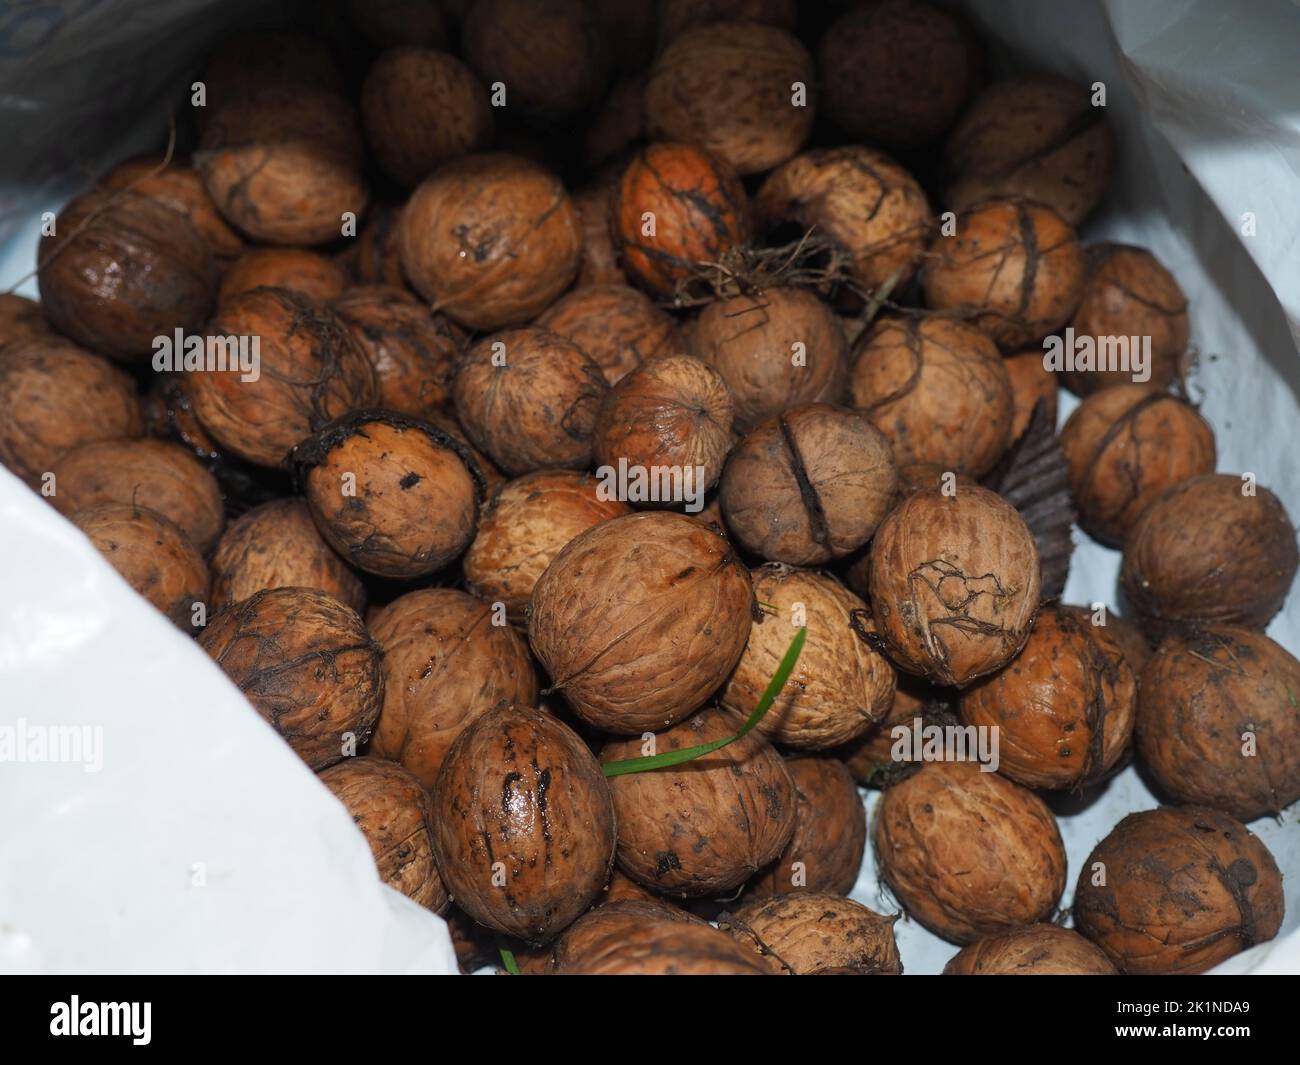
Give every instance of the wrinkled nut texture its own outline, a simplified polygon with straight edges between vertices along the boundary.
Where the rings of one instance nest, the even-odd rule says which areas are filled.
[[[964,948],[945,965],[943,975],[1114,975],[1117,970],[1105,953],[1078,933],[1054,924],[1037,924],[984,938]]]
[[[776,971],[796,975],[815,975],[823,973],[851,973],[861,975],[901,975],[903,971],[892,928],[899,916],[883,916],[856,902],[836,894],[809,892],[754,901],[721,916],[718,926],[767,961]]]
[[[534,325],[570,339],[599,365],[611,387],[643,363],[660,356],[685,354],[685,346],[674,319],[638,290],[624,283],[602,283],[577,288],[560,299],[538,318]],[[601,223],[607,235],[609,222],[602,215]]]
[[[244,252],[223,272],[218,293],[218,306],[227,303],[235,297],[259,287],[287,288],[316,303],[327,303],[340,295],[348,284],[347,272],[339,261],[320,252],[299,248],[277,247],[256,247]]]

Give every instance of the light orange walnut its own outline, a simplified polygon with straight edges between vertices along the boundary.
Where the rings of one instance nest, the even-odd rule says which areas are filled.
[[[454,589],[430,588],[407,593],[376,612],[367,625],[383,651],[382,666],[386,682],[383,706],[369,753],[401,763],[428,787],[435,781],[448,749],[466,725],[495,706],[506,704],[530,705],[536,701],[536,676],[524,642],[511,628],[492,624],[492,606]]]
[[[599,523],[632,512],[625,502],[603,498],[596,477],[575,471],[537,471],[500,485],[492,494],[482,512],[475,538],[463,559],[467,586],[473,594],[490,603],[502,602],[512,623],[527,623],[526,611],[536,582],[556,555],[576,536]]]
[[[888,660],[864,641],[872,627],[866,604],[830,577],[781,565],[766,565],[752,572],[755,597],[767,606],[759,619],[754,620],[743,656],[719,697],[721,704],[745,716],[752,712],[799,628],[806,628],[807,635],[802,653],[783,691],[756,727],[776,743],[799,750],[824,750],[856,739],[885,717],[894,697],[895,673]]]
[[[288,289],[318,303],[326,303],[340,295],[348,284],[347,272],[337,261],[319,252],[297,248],[262,247],[249,249],[232,262],[223,274],[218,295],[218,304],[227,303],[236,296],[261,286]]]
[[[956,943],[968,943],[985,936],[1049,918],[1055,910],[1065,886],[1066,856],[1055,818],[1041,799],[1025,788],[970,761],[926,762],[918,771],[885,791],[878,809],[873,837],[880,874],[910,915],[935,933]]]
[[[1054,428],[1057,421],[1058,399],[1058,386],[1056,376],[1044,366],[1044,353],[1040,350],[1032,348],[1003,358],[1011,382],[1013,402],[1013,413],[1011,439],[1013,443],[1021,438],[1027,429],[1035,406],[1040,401],[1044,404],[1047,423]]]

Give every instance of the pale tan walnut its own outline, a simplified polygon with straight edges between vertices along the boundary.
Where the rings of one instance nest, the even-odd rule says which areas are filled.
[[[468,725],[452,745],[432,790],[433,838],[439,873],[458,904],[480,923],[538,946],[551,940],[578,918],[599,895],[612,869],[615,845],[614,810],[609,787],[594,756],[578,735],[549,713],[528,707],[504,706],[490,710]]]
[[[1285,906],[1282,878],[1275,861],[1264,844],[1243,825],[1226,814],[1203,806],[1164,807],[1128,815],[1094,848],[1081,869],[1073,907],[1075,928],[1100,947],[1123,973],[1134,975],[1199,974],[1244,950],[1275,937],[1281,925]]]
[[[983,938],[962,949],[944,966],[943,975],[1115,975],[1116,969],[1104,952],[1076,932],[1053,924],[1041,923]]]
[[[376,758],[363,756],[349,758],[320,772],[320,780],[346,808],[369,845],[381,879],[392,888],[438,914],[447,912],[451,900],[435,866],[431,833],[432,817],[430,796],[421,783],[400,765]]]
[[[880,525],[871,547],[869,597],[879,634],[889,656],[898,667],[944,685],[963,686],[1002,667],[1023,648],[1039,606],[1040,568],[1034,538],[1016,509],[994,493],[979,486],[959,486],[951,496],[938,489],[917,490],[902,500]]]
[[[198,642],[242,692],[256,710],[312,769],[318,770],[338,762],[365,744],[372,732],[385,695],[379,645],[369,636],[357,612],[330,596],[305,588],[276,588],[262,591],[217,613],[200,635]]]
[[[808,631],[803,649],[784,689],[756,727],[777,744],[799,750],[824,750],[856,739],[885,717],[893,700],[896,673],[887,659],[865,642],[873,627],[866,604],[831,577],[778,564],[759,567],[752,575],[755,596],[765,607],[753,624],[744,654],[720,695],[721,704],[746,716],[753,711],[799,628]]]
[[[213,576],[212,606],[220,608],[245,599],[264,589],[284,587],[307,587],[335,597],[359,613],[365,609],[367,594],[361,581],[321,537],[303,498],[289,498],[270,501],[246,512],[228,526],[217,545],[211,561]]]
[[[1144,669],[1138,710],[1137,743],[1142,760],[1162,790],[1176,801],[1221,809],[1244,822],[1267,816],[1281,817],[1282,811],[1300,798],[1300,661],[1262,633],[1234,627],[1218,627],[1171,635],[1162,642]]]
[[[899,915],[883,916],[854,901],[832,893],[809,892],[756,900],[720,916],[719,927],[740,943],[751,948],[779,972],[794,975],[843,974],[866,975],[901,975],[903,971],[893,930]]]
[[[645,90],[645,115],[651,139],[697,144],[726,160],[742,175],[764,172],[792,157],[810,136],[814,120],[815,72],[811,57],[797,38],[783,30],[753,22],[719,22],[688,29],[676,36],[653,62]]]
[[[732,891],[781,855],[795,827],[795,788],[784,762],[763,736],[751,731],[739,740],[682,765],[610,778],[618,827],[617,864],[627,874],[661,895],[688,898],[720,895]],[[653,753],[658,754],[714,742],[736,734],[744,723],[744,716],[711,706],[654,737]],[[647,742],[639,737],[609,741],[599,753],[602,764],[646,755]]]
[[[686,348],[674,319],[638,290],[624,283],[586,285],[576,289],[560,299],[535,321],[535,326],[558,334],[572,341],[597,363],[611,386],[649,360],[662,356],[686,354]]]
[[[674,512],[645,511],[602,522],[573,539],[553,560],[534,587],[528,636],[534,653],[550,675],[552,688],[561,693],[579,716],[599,729],[618,734],[635,734],[669,727],[695,711],[721,686],[740,658],[750,630],[753,594],[748,573],[726,541],[697,520]]]
[[[765,178],[754,204],[758,223],[770,230],[793,225],[830,240],[838,252],[846,256],[852,279],[872,291],[889,281],[892,292],[901,292],[915,274],[932,232],[933,220],[924,190],[909,172],[884,153],[860,145],[807,151],[788,161]]]
[[[1072,228],[1049,208],[1024,199],[996,199],[975,205],[958,216],[954,235],[936,234],[921,276],[926,302],[933,309],[968,316],[972,324],[988,333],[1005,353],[1022,348],[1067,324],[1082,296],[1085,277],[1084,256]]]
[[[226,304],[235,297],[259,287],[273,287],[291,290],[317,303],[327,303],[340,295],[348,284],[347,272],[338,261],[320,252],[302,248],[274,247],[258,247],[247,250],[232,262],[223,273],[218,294],[218,305]]]
[[[1088,610],[1052,605],[1040,611],[1024,648],[1004,669],[977,682],[961,694],[960,713],[966,725],[999,731],[999,772],[1024,785],[1037,788],[1081,788],[1102,778],[1117,764],[1132,738],[1137,699],[1136,674],[1106,626],[1092,625]]]
[[[917,772],[884,791],[877,814],[873,838],[880,874],[910,915],[937,934],[956,943],[968,943],[984,936],[1050,918],[1065,887],[1066,855],[1055,818],[1041,799],[1025,788],[970,761],[926,762]]]
[[[631,508],[614,498],[603,498],[598,480],[588,474],[563,470],[534,472],[498,486],[484,507],[475,537],[463,560],[468,590],[487,603],[503,602],[509,619],[516,624],[527,624],[527,609],[536,582],[556,555],[576,536],[603,521],[631,513]]]
[[[888,440],[899,465],[934,464],[951,471],[979,478],[993,468],[1011,443],[1015,401],[1005,361],[992,341],[984,332],[961,322],[937,317],[888,317],[879,321],[858,341],[851,378],[852,402]]]
[[[452,742],[469,723],[496,706],[508,704],[530,705],[536,701],[537,689],[534,668],[523,640],[508,626],[494,625],[491,605],[450,588],[428,588],[407,593],[372,614],[367,626],[381,649],[385,684],[383,705],[369,753],[401,763],[427,787],[432,786]]]

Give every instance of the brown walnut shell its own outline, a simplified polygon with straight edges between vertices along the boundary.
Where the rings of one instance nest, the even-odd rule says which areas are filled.
[[[258,247],[249,249],[232,262],[222,275],[218,296],[218,305],[223,305],[240,295],[259,287],[273,287],[291,290],[316,303],[328,303],[343,292],[348,282],[347,272],[338,261],[320,252],[299,248],[275,247]]]
[[[1044,356],[1041,350],[1031,348],[1026,351],[1004,357],[1004,362],[1012,386],[1013,408],[1011,442],[1019,441],[1028,429],[1035,406],[1040,402],[1044,405],[1047,423],[1054,428],[1057,423],[1058,386],[1056,375],[1044,366]]]
[[[579,271],[575,285],[576,289],[592,286],[627,285],[628,278],[619,264],[610,230],[611,205],[613,198],[613,187],[599,182],[573,193],[572,200],[578,213],[582,240]]]
[[[553,304],[534,324],[569,339],[597,363],[611,386],[647,361],[661,356],[685,354],[685,345],[674,320],[637,289],[623,283],[592,284],[576,289]]]
[[[892,929],[899,916],[883,916],[854,901],[836,894],[811,892],[756,900],[720,916],[719,927],[739,942],[754,950],[779,972],[795,975],[841,974],[868,975],[901,975],[903,970]]]
[[[237,257],[244,248],[244,240],[220,215],[196,170],[191,166],[173,161],[164,166],[164,157],[143,157],[124,162],[102,178],[100,184],[107,189],[128,189],[135,193],[155,200],[185,215],[195,230],[208,244],[214,256],[221,262]]]
[[[1115,975],[1116,969],[1104,952],[1076,932],[1053,924],[1033,925],[981,939],[964,948],[945,965],[943,975]]]

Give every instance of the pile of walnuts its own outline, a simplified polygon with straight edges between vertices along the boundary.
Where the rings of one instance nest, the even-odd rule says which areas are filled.
[[[1187,397],[1188,300],[1151,251],[1090,241],[1087,227],[1109,186],[1115,138],[1086,88],[1048,77],[993,81],[972,28],[924,0],[882,0],[849,8],[784,2],[606,5],[580,0],[426,0],[399,5],[343,4],[354,21],[240,34],[211,48],[173,153],[126,162],[65,206],[37,250],[40,301],[0,296],[0,463],[73,522],[131,586],[200,646],[348,810],[388,884],[448,920],[465,969],[496,962],[531,973],[897,974],[909,960],[894,936],[903,915],[955,945],[947,973],[1196,973],[1279,932],[1284,907],[1278,865],[1244,822],[1278,815],[1300,799],[1300,662],[1263,632],[1286,598],[1300,561],[1286,505],[1252,477],[1218,470],[1214,429]],[[1136,757],[1165,805],[1132,811],[1072,870],[1052,796],[1093,797]],[[1061,549],[1074,519],[1092,537],[1123,552],[1120,610],[1062,604]],[[1082,367],[1053,373],[1043,343],[1066,329],[1103,347],[1111,336],[1150,338],[1150,380]],[[755,728],[746,724],[801,629],[800,657]],[[690,759],[607,776],[608,764],[702,748]],[[889,892],[850,900],[866,863]],[[1058,383],[1080,397],[1057,435]],[[882,788],[868,825],[863,787]]]

